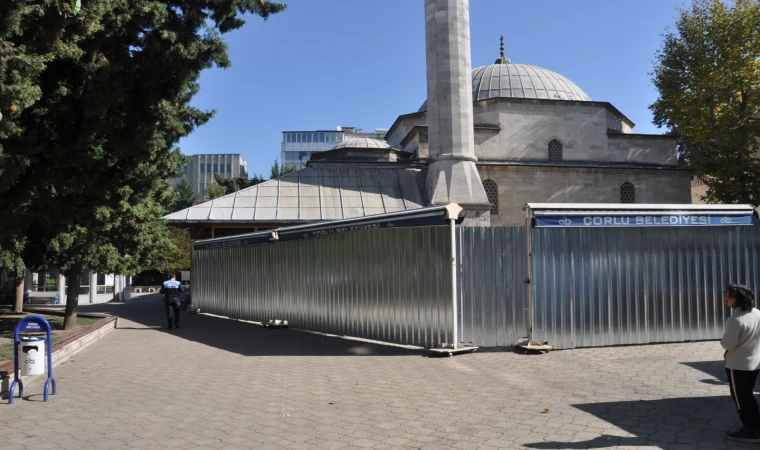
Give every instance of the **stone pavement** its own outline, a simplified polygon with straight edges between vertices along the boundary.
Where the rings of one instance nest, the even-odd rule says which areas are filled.
[[[157,328],[164,325],[162,302],[153,294],[128,303],[85,306],[84,311],[108,311],[121,317],[117,330],[55,370],[60,393],[43,404],[40,381],[27,386],[26,399],[0,404],[0,448],[244,448],[248,447],[349,449],[354,448],[512,448],[516,449],[581,448],[641,448],[692,449],[755,448],[726,441],[722,434],[739,422],[724,383],[715,377],[722,377],[721,349],[716,342],[573,350],[530,356],[509,352],[482,352],[450,358],[426,358],[422,352],[288,330],[264,329],[251,324],[202,315],[183,315],[182,328],[171,332]]]

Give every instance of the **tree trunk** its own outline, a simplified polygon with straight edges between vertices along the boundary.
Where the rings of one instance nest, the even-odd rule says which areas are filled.
[[[18,313],[23,312],[23,307],[24,285],[24,276],[15,279],[15,293],[14,306],[13,311]]]
[[[68,281],[68,287],[66,295],[66,304],[64,324],[64,330],[71,330],[75,328],[76,322],[79,294],[79,286],[82,273],[82,268],[81,264],[76,264],[67,271],[65,275]]]

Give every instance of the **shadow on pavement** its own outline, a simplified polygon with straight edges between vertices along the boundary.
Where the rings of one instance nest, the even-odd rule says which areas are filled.
[[[144,331],[159,331],[206,345],[247,356],[395,356],[424,355],[425,351],[336,338],[289,329],[268,329],[255,324],[181,311],[180,329],[167,330],[164,304],[161,296],[157,294],[149,294],[140,296],[124,303],[107,303],[88,305],[80,305],[79,312],[97,312],[106,313],[119,317],[117,329],[129,332]]]
[[[725,370],[725,361],[721,360],[716,361],[683,362],[680,363],[701,371],[712,377],[707,379],[699,380],[702,382],[707,384],[728,386]],[[755,393],[760,393],[760,389],[756,386],[754,390]]]
[[[738,415],[727,392],[725,396],[709,397],[670,398],[661,400],[578,404],[573,406],[587,413],[595,416],[633,435],[629,437],[603,435],[590,440],[579,442],[540,442],[525,444],[525,447],[539,449],[562,448],[572,449],[589,448],[606,448],[620,446],[650,446],[670,448],[682,443],[683,447],[726,448],[725,432],[735,429],[740,424]],[[745,448],[758,448],[747,443]],[[743,444],[730,442],[740,448]]]
[[[686,362],[682,362],[682,364],[700,371],[716,379],[720,380],[725,381],[726,377],[725,370],[725,361],[721,360],[716,361],[708,361]]]

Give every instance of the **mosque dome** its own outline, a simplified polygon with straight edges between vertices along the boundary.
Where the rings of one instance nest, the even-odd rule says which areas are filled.
[[[340,149],[353,148],[360,148],[364,149],[368,148],[373,149],[388,149],[391,147],[383,140],[374,139],[361,137],[359,138],[355,138],[349,139],[340,143],[335,146],[332,150]]]
[[[514,64],[504,55],[503,38],[502,36],[501,55],[493,64],[472,69],[472,85],[473,101],[495,98],[519,98],[561,100],[592,101],[590,97],[574,83],[565,77],[555,72],[536,66],[524,64]],[[427,100],[418,111],[427,111]]]

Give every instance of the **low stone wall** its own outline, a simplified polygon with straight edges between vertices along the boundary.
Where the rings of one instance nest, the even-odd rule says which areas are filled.
[[[115,329],[117,322],[117,317],[101,314],[80,314],[79,317],[103,317],[103,319],[86,327],[81,329],[61,340],[53,343],[52,364],[55,367],[68,360],[73,356],[100,339]],[[8,395],[8,390],[13,380],[13,361],[8,362],[0,365],[0,398],[7,399]],[[22,376],[21,379],[24,383],[26,388],[34,379],[45,379],[44,375],[36,376]],[[51,311],[47,310],[32,311],[33,308],[27,308],[25,312],[37,312],[51,315]]]

